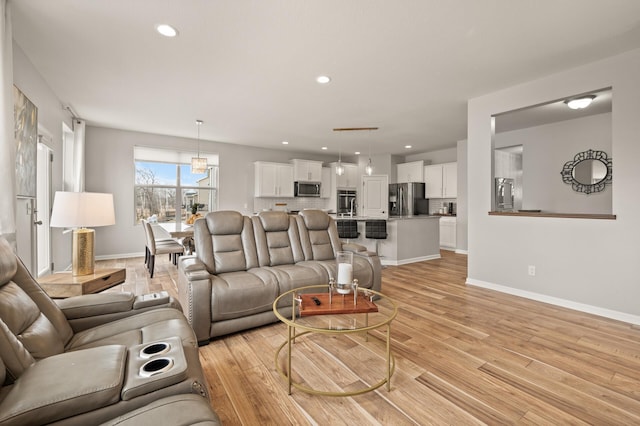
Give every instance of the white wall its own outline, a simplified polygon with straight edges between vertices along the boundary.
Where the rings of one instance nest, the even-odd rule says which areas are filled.
[[[631,52],[553,75],[528,83],[470,100],[468,104],[468,250],[468,282],[565,305],[633,322],[640,323],[640,290],[637,267],[640,259],[638,244],[640,240],[640,198],[636,195],[640,172],[637,162],[640,157],[640,119],[640,49]],[[613,87],[614,101],[612,117],[612,148],[614,184],[611,188],[614,220],[488,216],[491,207],[492,143],[491,116],[500,113],[609,86]],[[536,275],[532,277],[527,274],[527,265],[536,265]]]
[[[462,140],[457,143],[457,168],[458,174],[456,222],[456,252],[461,253],[467,253],[468,247],[468,239],[467,235],[468,229],[468,204],[467,199],[468,195],[467,172],[467,140]]]
[[[13,48],[13,70],[14,84],[38,107],[38,118],[39,130],[44,129],[51,137],[51,146],[54,156],[52,168],[52,188],[54,192],[62,189],[62,169],[63,165],[62,134],[62,122],[72,128],[71,115],[62,108],[62,103],[44,80],[18,45],[14,41]],[[52,228],[52,257],[56,270],[66,269],[71,263],[71,233],[62,235],[62,229]]]
[[[611,214],[612,192],[611,186],[607,185],[603,192],[590,194],[575,192],[570,185],[563,182],[560,173],[565,163],[572,160],[577,153],[591,149],[604,151],[610,157],[612,142],[611,113],[606,113],[534,127],[495,134],[495,148],[517,145],[523,145],[522,209],[540,209],[551,212],[572,213],[598,213]]]
[[[133,147],[137,145],[196,151],[198,140],[90,126],[86,128],[86,191],[113,193],[116,213],[116,225],[96,229],[96,257],[117,257],[144,253],[144,235],[141,225],[134,225],[134,174]],[[219,210],[236,210],[246,214],[253,214],[254,176],[254,161],[260,160],[264,161],[287,162],[294,157],[328,162],[337,160],[332,156],[290,152],[284,150],[264,149],[232,144],[201,141],[199,151],[219,154]]]
[[[457,153],[457,147],[439,150],[416,154],[408,155],[405,158],[405,162],[409,162],[423,160],[425,161],[425,165],[435,164],[439,164],[451,162],[456,162],[458,158]]]

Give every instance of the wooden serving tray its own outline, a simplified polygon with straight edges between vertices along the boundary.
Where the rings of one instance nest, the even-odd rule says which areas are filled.
[[[323,293],[311,294],[301,294],[302,301],[300,311],[300,316],[339,314],[361,313],[378,312],[378,308],[375,304],[362,294],[358,294],[355,306],[353,302],[353,294],[342,295],[334,293],[332,299],[332,304],[329,303],[329,293]],[[312,299],[313,296],[320,300],[321,304],[317,306]]]

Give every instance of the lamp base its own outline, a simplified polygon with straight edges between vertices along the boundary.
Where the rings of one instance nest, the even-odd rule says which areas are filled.
[[[81,228],[73,231],[72,244],[72,275],[77,276],[93,274],[95,270],[94,247],[94,238],[95,232],[93,229]]]

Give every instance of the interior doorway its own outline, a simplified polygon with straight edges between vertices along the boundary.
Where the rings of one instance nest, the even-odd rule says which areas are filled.
[[[52,172],[53,152],[47,143],[50,142],[49,137],[40,134],[37,149],[37,177],[36,200],[36,207],[34,217],[34,222],[36,237],[36,269],[38,277],[52,273],[51,248],[51,233],[49,223],[51,213],[52,195]]]

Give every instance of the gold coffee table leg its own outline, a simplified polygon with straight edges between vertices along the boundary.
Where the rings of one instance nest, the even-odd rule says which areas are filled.
[[[293,328],[292,326],[288,326],[288,355],[287,368],[288,374],[287,372],[288,380],[288,394],[291,395],[292,387],[292,372],[291,363],[292,357],[291,353],[292,349],[292,341],[294,337],[293,336],[292,332]]]
[[[387,373],[386,383],[387,387],[387,391],[391,390],[390,382],[391,376],[391,348],[390,341],[391,325],[387,323],[387,332],[386,351]]]

